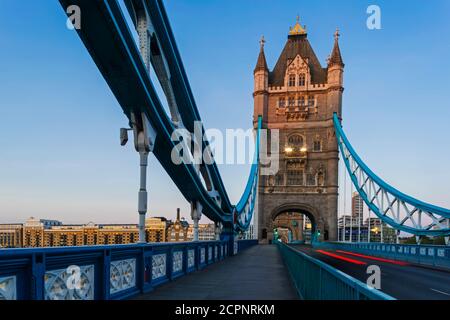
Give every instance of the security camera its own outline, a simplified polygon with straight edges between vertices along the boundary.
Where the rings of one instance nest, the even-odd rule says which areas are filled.
[[[128,140],[128,130],[130,129],[124,128],[120,128],[120,142],[121,146],[125,146],[127,144]]]

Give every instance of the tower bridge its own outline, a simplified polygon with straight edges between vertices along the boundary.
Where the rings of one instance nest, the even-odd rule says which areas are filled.
[[[79,6],[83,15],[82,27],[76,31],[118,102],[133,131],[135,147],[140,159],[139,213],[141,232],[147,211],[146,168],[149,155],[157,159],[187,201],[191,204],[194,232],[198,234],[198,222],[203,214],[216,224],[217,240],[208,242],[200,241],[166,244],[140,243],[134,245],[58,248],[10,249],[0,251],[0,299],[147,299],[170,298],[222,299],[245,298],[294,299],[366,299],[421,298],[433,288],[433,297],[445,299],[449,288],[445,281],[450,267],[450,248],[446,246],[409,245],[376,243],[337,243],[338,181],[339,159],[343,162],[352,183],[371,213],[391,228],[419,236],[450,236],[450,210],[425,203],[399,191],[372,172],[357,154],[342,129],[344,63],[339,46],[339,30],[335,31],[332,49],[325,66],[321,65],[308,39],[307,29],[299,21],[289,30],[286,43],[273,69],[269,69],[262,38],[254,74],[254,101],[253,124],[255,132],[255,154],[243,195],[236,204],[232,204],[215,161],[199,164],[194,162],[175,164],[171,160],[171,152],[176,145],[171,137],[176,129],[182,128],[194,135],[194,123],[201,119],[164,5],[162,0],[125,0],[125,6],[131,19],[129,25],[117,0],[59,0],[64,10],[73,5]],[[261,130],[279,131],[279,172],[266,176],[260,163]],[[311,223],[311,246],[287,245],[274,240],[274,228],[304,225],[302,215],[308,217]],[[382,291],[374,289],[365,282],[365,267],[375,261],[391,271],[390,285]],[[72,288],[66,283],[71,274],[67,267],[77,265],[81,280],[78,287]],[[253,224],[257,227],[257,239],[243,240],[238,237]],[[154,71],[165,96],[158,96],[149,74]],[[210,148],[210,141],[202,141],[202,150]],[[161,101],[167,99],[169,113],[164,110]],[[272,290],[263,290],[262,283],[270,283]],[[126,128],[122,133],[122,142],[126,143]],[[138,33],[138,41],[131,34],[133,29]],[[285,218],[290,213],[297,213],[295,218]],[[188,292],[196,292],[196,296],[187,296]]]

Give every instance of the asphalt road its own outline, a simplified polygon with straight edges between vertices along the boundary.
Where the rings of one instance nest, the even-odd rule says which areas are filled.
[[[404,300],[409,300],[413,299],[422,300],[450,300],[450,272],[442,271],[405,263],[407,265],[398,265],[391,262],[383,262],[339,252],[328,250],[324,253],[319,252],[310,246],[302,245],[290,245],[295,249],[305,253],[365,283],[370,275],[366,273],[368,265],[379,265],[381,272],[381,291],[397,299]],[[327,252],[344,257],[351,260],[346,261],[327,255]],[[356,264],[356,261],[361,262],[366,264]]]

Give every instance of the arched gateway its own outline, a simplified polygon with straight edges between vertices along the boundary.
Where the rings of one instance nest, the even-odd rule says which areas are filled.
[[[320,240],[337,240],[338,161],[338,148],[333,123],[333,114],[337,113],[340,118],[342,108],[343,74],[344,67],[338,43],[339,34],[336,30],[334,46],[327,62],[327,67],[322,67],[308,40],[306,30],[298,23],[290,30],[287,42],[273,70],[269,72],[264,51],[264,39],[261,40],[261,48],[254,74],[254,124],[261,115],[264,129],[279,129],[279,171],[271,175],[260,174],[257,211],[255,218],[259,238],[262,243],[267,243],[273,239],[273,230],[275,217],[284,212],[299,212],[307,215],[320,234]],[[271,150],[270,145],[266,149]]]

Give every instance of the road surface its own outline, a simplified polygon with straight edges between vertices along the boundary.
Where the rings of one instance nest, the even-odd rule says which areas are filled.
[[[397,299],[404,300],[416,299],[423,300],[450,300],[450,272],[442,271],[407,263],[401,263],[388,259],[388,261],[378,261],[379,257],[364,255],[371,258],[362,257],[346,251],[324,250],[321,251],[306,245],[290,245],[295,249],[307,254],[365,283],[370,275],[366,273],[368,265],[378,265],[381,270],[381,291]]]

